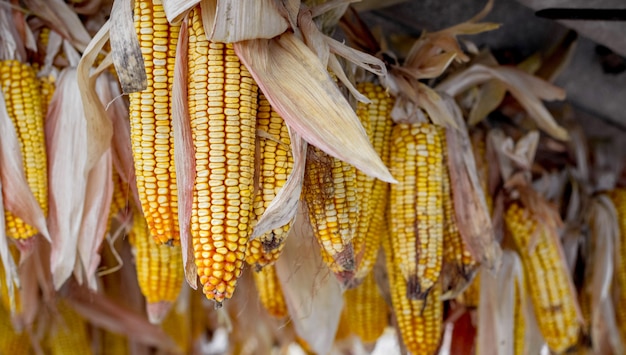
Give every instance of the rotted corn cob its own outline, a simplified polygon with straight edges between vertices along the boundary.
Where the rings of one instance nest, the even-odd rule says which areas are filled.
[[[380,293],[375,278],[374,273],[370,272],[365,277],[362,283],[355,288],[347,290],[344,294],[345,305],[344,306],[344,312],[347,324],[351,332],[357,336],[365,343],[372,343],[377,341],[385,329],[388,323],[388,310],[387,305]]]
[[[283,295],[281,286],[274,265],[269,265],[254,273],[253,274],[254,280],[259,296],[261,303],[270,315],[276,318],[282,318],[287,316],[288,314],[286,303]]]
[[[626,344],[626,307],[619,305],[626,305],[626,188],[618,188],[611,191],[609,195],[617,212],[618,222],[620,231],[619,244],[619,257],[615,263],[614,278],[617,288],[616,298],[613,300],[616,307],[616,317],[617,323],[623,344]]]
[[[445,128],[441,127],[438,130],[442,142],[443,160],[442,199],[442,205],[444,214],[443,237],[443,281],[444,293],[450,293],[449,297],[454,297],[470,283],[479,265],[472,255],[461,235],[457,226],[456,219],[454,202],[448,165],[448,153],[447,149]]]
[[[44,132],[44,115],[42,111],[42,99],[38,81],[35,70],[28,64],[13,60],[0,61],[0,77],[1,89],[5,99],[7,112],[15,128],[19,141],[26,180],[33,194],[46,216],[48,211],[47,160]],[[6,232],[8,236],[17,239],[24,239],[29,238],[37,234],[37,230],[6,209],[5,213],[6,225]]]
[[[390,186],[390,229],[392,246],[397,252],[397,261],[403,276],[407,283],[407,298],[424,298],[437,282],[442,268],[443,254],[443,210],[442,206],[443,160],[441,139],[436,126],[424,123],[415,124],[399,124],[393,127],[390,161],[390,169],[392,174],[399,182]]]
[[[159,243],[179,244],[179,238],[177,191],[174,160],[172,124],[171,119],[173,73],[176,49],[180,26],[168,24],[161,0],[135,0],[134,22],[144,60],[148,86],[143,92],[130,93],[130,102],[131,136],[138,192],[142,210],[149,226],[151,236]]]
[[[196,162],[196,179],[194,184],[191,229],[196,264],[205,295],[220,305],[223,300],[231,298],[243,269],[246,249],[250,232],[254,185],[253,181],[254,171],[257,99],[258,88],[251,75],[235,54],[232,44],[212,43],[207,41],[200,16],[200,10],[196,7],[190,16],[188,61],[194,63],[189,66],[189,87],[193,88],[189,93],[189,108]]]
[[[377,257],[381,238],[388,198],[388,184],[380,180],[370,177],[357,169],[357,191],[359,195],[359,211],[358,224],[353,243],[358,261],[354,284],[358,284],[371,270]],[[384,162],[388,162],[389,157],[392,122],[390,113],[395,100],[388,94],[382,86],[369,82],[358,84],[357,89],[372,101],[368,104],[358,102],[357,114],[361,121],[376,152],[380,155]]]
[[[505,215],[505,221],[507,228],[515,243],[522,260],[526,281],[526,286],[529,290],[540,330],[549,348],[556,353],[562,353],[577,343],[581,326],[578,319],[576,296],[569,284],[567,266],[558,249],[558,240],[543,228],[540,227],[532,214],[517,202],[513,202],[508,208]],[[536,239],[536,245],[533,250],[529,250],[530,241]]]
[[[287,126],[283,120],[276,111],[272,109],[269,102],[262,93],[259,93],[259,101],[257,113],[256,126],[257,131],[265,133],[261,136],[257,135],[257,155],[259,159],[258,183],[255,195],[252,215],[253,219],[252,224],[255,225],[287,180],[293,168],[293,158],[290,148],[290,140]],[[258,269],[274,263],[277,259],[281,252],[286,238],[291,227],[291,222],[281,227],[276,228],[249,242],[246,254],[246,262]]]
[[[184,278],[182,264],[181,246],[158,245],[151,240],[145,218],[139,213],[134,213],[133,224],[129,237],[129,241],[134,249],[136,271],[141,291],[146,298],[148,313],[153,323],[159,323],[169,310],[169,306],[176,300],[182,287]]]
[[[358,213],[356,169],[349,164],[328,155],[314,146],[309,146],[307,158],[305,179],[303,187],[303,198],[306,203],[310,222],[319,245],[323,260],[343,284],[349,284],[353,278],[355,267],[354,250],[352,242],[358,223]]]
[[[400,269],[399,258],[403,256],[392,244],[390,238],[384,238],[382,243],[384,248],[393,312],[395,316],[397,328],[408,351],[413,354],[436,354],[441,338],[443,321],[443,303],[440,296],[442,292],[440,283],[436,283],[424,299],[411,299],[407,297],[408,285]]]
[[[77,312],[64,302],[62,301],[57,304],[58,313],[58,317],[51,328],[46,340],[46,344],[48,349],[47,354],[56,355],[87,355],[93,353],[87,327],[87,323]]]

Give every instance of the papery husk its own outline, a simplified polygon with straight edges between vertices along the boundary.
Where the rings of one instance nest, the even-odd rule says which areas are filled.
[[[133,11],[130,0],[116,0],[113,4],[110,16],[110,28],[109,33],[112,57],[116,72],[123,91],[126,94],[143,91],[147,88],[147,76],[139,40],[134,26]]]
[[[522,106],[541,129],[556,138],[562,140],[568,140],[569,136],[566,130],[558,124],[540,100],[552,101],[557,100],[563,100],[565,96],[565,91],[541,79],[532,76],[517,68],[501,66],[495,67],[490,67],[480,64],[475,64],[453,75],[438,85],[436,89],[446,92],[451,96],[455,96],[476,85],[495,79],[503,83],[507,89]]]
[[[474,258],[490,271],[497,271],[501,252],[499,245],[496,241],[488,207],[485,199],[485,195],[479,178],[468,132],[458,107],[452,98],[445,97],[459,129],[446,129],[446,137],[448,148],[448,164],[454,201],[454,206],[464,206],[455,208],[455,214],[459,232],[467,245]]]
[[[274,109],[281,115],[288,125],[299,133],[305,140],[337,158],[346,161],[365,173],[388,182],[395,182],[388,170],[373,148],[356,114],[319,61],[314,53],[292,33],[287,33],[270,40],[256,40],[234,43],[236,53],[252,74]]]
[[[75,285],[70,285],[73,286],[68,289],[67,300],[72,308],[94,325],[115,333],[124,334],[129,338],[150,346],[176,354],[182,353],[176,344],[164,331],[157,326],[149,323],[144,317],[128,309],[117,304],[100,294],[90,291],[86,288]]]
[[[553,83],[560,74],[568,65],[574,54],[577,44],[578,35],[575,31],[569,30],[563,37],[554,47],[549,50],[541,61],[541,65],[535,74],[536,76]]]
[[[297,213],[304,179],[307,151],[307,143],[299,134],[288,126],[291,145],[291,152],[294,162],[291,173],[287,180],[266,209],[254,228],[250,240],[253,240],[274,229],[279,228],[292,221],[295,217]]]
[[[193,190],[195,182],[195,150],[193,146],[193,140],[187,102],[187,78],[188,72],[186,56],[177,56],[175,63],[172,99],[172,122],[174,138],[174,153],[178,201],[178,216],[180,227],[180,239],[183,265],[187,282],[193,289],[197,289],[197,269],[190,230],[193,199]],[[177,49],[177,53],[187,53],[188,39],[187,17],[181,25]]]
[[[57,88],[50,104],[46,121],[46,138],[48,157],[49,185],[49,212],[48,221],[52,240],[51,265],[55,288],[59,289],[65,281],[71,274],[76,258],[78,241],[83,215],[84,202],[89,168],[87,164],[88,155],[87,148],[89,141],[87,134],[87,124],[79,94],[76,68],[65,68],[57,80]]]
[[[85,28],[82,22],[76,13],[62,0],[24,0],[26,7],[52,29],[53,29],[66,39],[70,41],[72,45],[82,51],[84,51],[91,39],[91,37]]]
[[[615,308],[611,295],[611,288],[614,270],[614,255],[619,253],[620,234],[618,222],[618,215],[608,195],[603,194],[595,197],[591,202],[588,219],[591,229],[591,245],[592,249],[591,260],[586,264],[591,268],[590,277],[585,286],[585,291],[591,295],[591,329],[592,347],[597,354],[624,354],[624,348],[615,316]],[[615,305],[619,308],[623,305]]]
[[[235,2],[228,0],[201,0],[200,3],[203,26],[209,41],[228,43],[257,39],[269,39],[284,33],[289,26],[280,7],[282,3],[272,0],[241,1]]]
[[[320,354],[327,354],[331,349],[338,326],[343,303],[341,286],[338,280],[333,277],[319,256],[319,250],[311,228],[307,221],[305,212],[300,209],[290,233],[292,235],[288,238],[282,255],[276,263],[276,270],[293,324],[297,335],[306,341],[314,352]]]
[[[470,126],[475,125],[484,119],[500,105],[506,94],[506,87],[502,82],[495,80],[490,80],[481,85],[478,95],[475,102],[471,108],[468,119],[468,123]]]
[[[506,250],[502,252],[501,265],[496,274],[481,273],[480,298],[479,302],[476,347],[476,354],[493,355],[514,355],[514,322],[515,282],[520,290],[522,304],[528,303],[525,296],[524,276],[522,264],[518,254],[512,251]]]
[[[168,21],[171,24],[176,24],[182,21],[184,16],[195,6],[200,3],[200,0],[162,0],[163,7]]]
[[[0,6],[0,31],[3,35],[2,41],[0,41],[0,60],[8,60],[13,59],[22,61],[26,59],[26,54],[24,46],[19,39],[20,37],[13,19],[13,15],[9,6],[1,6],[9,4],[5,3]]]
[[[16,288],[19,289],[20,283],[16,265],[12,255],[9,249],[8,240],[6,233],[5,214],[4,209],[2,185],[2,181],[0,179],[0,260],[2,263],[2,268],[5,278],[6,279],[0,281],[5,283],[9,300],[9,310],[13,315],[16,310],[16,303],[15,299],[16,295]],[[4,287],[0,287],[1,290]]]
[[[524,174],[529,172],[533,164],[539,137],[538,131],[532,131],[515,143],[511,137],[507,137],[502,130],[494,129],[489,131],[487,138],[489,142],[495,151],[501,176],[504,181],[509,181],[516,171],[522,169],[521,173]],[[529,181],[530,176],[526,177]]]
[[[25,173],[19,139],[15,128],[7,110],[4,94],[0,90],[0,132],[2,132],[2,137],[0,140],[0,181],[2,185],[3,192],[3,207],[22,220],[29,225],[35,227],[38,231],[46,240],[51,241],[46,222],[46,218],[39,204],[27,182]]]

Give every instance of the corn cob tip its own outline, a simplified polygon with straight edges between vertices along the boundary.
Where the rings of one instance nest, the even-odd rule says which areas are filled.
[[[427,297],[432,287],[422,291],[418,276],[416,275],[409,275],[407,282],[407,291],[406,298],[414,300],[425,300]]]
[[[168,301],[162,301],[158,302],[152,303],[147,303],[146,308],[147,313],[150,324],[161,324],[169,312],[172,307],[173,303]]]

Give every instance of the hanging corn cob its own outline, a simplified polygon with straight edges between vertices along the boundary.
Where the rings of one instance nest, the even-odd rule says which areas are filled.
[[[513,347],[515,355],[523,355],[527,353],[525,347],[526,328],[526,324],[524,304],[522,300],[522,292],[524,292],[524,286],[522,285],[516,279],[514,286],[514,307],[513,318],[514,334]]]
[[[173,73],[175,53],[180,26],[168,24],[161,0],[136,0],[134,11],[134,24],[139,40],[146,70],[148,86],[143,92],[130,93],[130,102],[131,136],[138,192],[142,210],[149,226],[151,236],[159,243],[179,244],[177,192],[174,162],[173,139],[171,118]]]
[[[142,293],[146,298],[148,315],[153,323],[161,322],[178,296],[183,283],[182,256],[180,246],[158,245],[151,240],[145,218],[139,213],[134,213],[133,224],[129,240],[134,249],[137,276]]]
[[[539,221],[547,216],[536,216],[529,210],[517,202],[513,202],[508,208],[504,217],[507,228],[519,252],[524,268],[526,284],[532,300],[539,327],[546,342],[552,351],[559,353],[563,352],[577,343],[580,330],[577,301],[574,291],[570,286],[568,268],[560,250],[558,236],[550,232],[549,227],[541,225]]]
[[[408,285],[400,268],[400,261],[403,257],[391,242],[391,237],[383,240],[391,298],[396,325],[407,350],[414,354],[434,354],[438,348],[442,334],[443,312],[443,303],[441,299],[441,288],[440,283],[436,283],[425,298],[417,300],[408,298]]]
[[[303,188],[303,198],[306,203],[310,222],[319,245],[323,260],[340,281],[346,284],[350,283],[354,275],[355,264],[352,240],[358,224],[358,214],[356,169],[349,164],[328,155],[314,146],[309,146],[306,165],[306,173]]]
[[[616,318],[622,341],[626,346],[626,307],[620,306],[626,304],[626,188],[617,188],[611,191],[609,195],[615,207],[617,214],[620,231],[618,257],[615,263],[614,278],[614,285],[617,285],[614,300],[616,307]]]
[[[287,126],[284,121],[272,107],[263,94],[259,92],[259,101],[256,120],[257,140],[257,153],[259,170],[257,171],[258,181],[256,188],[252,215],[253,219],[252,224],[256,223],[263,214],[278,192],[286,182],[293,168],[293,158],[290,148],[290,140]],[[257,269],[274,263],[280,255],[286,238],[291,227],[290,223],[266,233],[258,238],[250,241],[246,253],[246,262],[256,267]]]
[[[0,64],[0,81],[2,93],[5,99],[7,112],[14,126],[18,136],[26,180],[32,192],[45,215],[48,215],[47,160],[44,132],[44,114],[42,110],[42,98],[35,70],[28,63],[21,63],[16,60],[2,60]],[[6,222],[6,232],[8,236],[17,239],[24,239],[29,238],[37,234],[36,228],[27,224],[21,219],[7,210],[5,214]]]
[[[393,176],[398,179],[398,184],[392,184],[390,191],[390,220],[391,244],[396,252],[398,265],[407,284],[407,297],[415,299],[423,299],[438,280],[442,268],[443,250],[443,229],[442,184],[443,173],[441,140],[435,125],[424,123],[415,124],[399,124],[393,127],[390,167]]]
[[[87,355],[93,353],[87,327],[87,322],[73,309],[63,301],[57,303],[58,315],[47,336],[46,343],[48,350],[47,354],[56,355]]]
[[[0,305],[0,349],[2,353],[11,354],[29,354],[31,350],[30,338],[26,332],[18,333],[12,326],[10,313],[7,309]]]
[[[200,11],[197,7],[191,13],[189,25],[189,50],[188,54],[189,68],[189,108],[196,162],[196,179],[194,184],[191,229],[196,264],[205,295],[219,304],[225,299],[232,297],[237,281],[242,272],[248,238],[251,231],[255,145],[255,123],[258,87],[245,67],[238,59],[231,44],[213,43],[207,40],[200,16]]]
[[[270,315],[276,318],[282,318],[288,315],[286,302],[283,295],[281,286],[274,265],[269,265],[258,271],[253,273],[255,283],[261,303]]]
[[[345,305],[344,306],[344,313],[346,316],[346,322],[350,331],[361,339],[365,343],[373,343],[378,339],[385,329],[388,323],[388,308],[378,289],[374,273],[370,272],[365,277],[362,283],[354,289],[347,290],[344,294]]]
[[[380,180],[370,177],[357,169],[357,187],[359,207],[358,225],[354,238],[355,255],[358,261],[354,284],[358,284],[371,270],[377,257],[380,246],[380,238],[384,233],[383,228],[388,197],[388,184]],[[375,150],[381,157],[384,162],[388,162],[389,157],[392,122],[390,115],[394,100],[385,90],[382,86],[369,82],[358,84],[357,89],[365,95],[371,102],[367,104],[359,102],[357,106],[357,113]]]

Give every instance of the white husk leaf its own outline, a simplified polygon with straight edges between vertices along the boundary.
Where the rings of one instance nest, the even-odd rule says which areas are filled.
[[[309,344],[314,353],[325,354],[329,353],[333,343],[343,305],[342,291],[339,282],[330,272],[319,256],[319,249],[307,220],[304,212],[301,208],[291,230],[292,235],[287,238],[283,253],[276,263],[276,270],[296,333]]]
[[[9,240],[5,233],[6,229],[3,197],[2,184],[0,179],[0,259],[2,263],[2,267],[5,275],[5,279],[0,281],[5,283],[8,297],[9,297],[10,309],[12,315],[15,311],[15,296],[16,286],[19,290],[20,282],[15,263],[9,249],[8,240]]]
[[[307,144],[297,132],[288,127],[290,137],[292,154],[294,161],[292,171],[287,180],[266,209],[256,225],[250,238],[252,240],[276,228],[279,228],[293,220],[297,213],[304,178],[306,161]]]
[[[175,63],[174,80],[172,99],[172,120],[174,139],[174,147],[178,200],[178,214],[182,257],[186,280],[193,289],[197,289],[197,270],[190,231],[191,218],[193,199],[193,188],[195,181],[195,151],[193,145],[192,135],[187,103],[187,61],[185,56],[177,56]],[[177,53],[187,53],[187,19],[185,18],[181,27],[179,40],[177,46]]]
[[[18,45],[17,40],[19,36],[16,29],[10,7],[6,6],[0,6],[0,31],[3,35],[0,44],[0,60],[8,60],[12,59],[23,60],[27,57],[23,47],[24,46]]]
[[[262,38],[268,39],[279,35],[287,30],[288,26],[288,22],[283,16],[278,8],[279,2],[272,0],[238,1],[227,0],[201,0],[203,26],[209,40],[217,42],[229,43]]]
[[[173,24],[181,21],[186,13],[200,2],[200,0],[162,0],[163,6],[168,21]]]
[[[23,0],[27,8],[45,22],[54,30],[60,33],[62,36],[70,41],[72,45],[82,51],[86,48],[91,39],[91,37],[85,28],[82,22],[76,13],[62,0]]]
[[[335,157],[351,164],[368,175],[390,182],[395,181],[373,148],[356,114],[319,61],[316,55],[291,33],[285,33],[279,37],[269,40],[257,40],[235,43],[236,53],[249,70],[273,107],[290,126],[309,142]]]
[[[38,202],[32,192],[27,182],[25,174],[19,139],[14,126],[8,114],[3,92],[0,89],[0,132],[2,132],[2,136],[0,140],[0,178],[4,191],[11,191],[8,193],[4,194],[4,207],[18,217],[28,224],[36,228],[43,237],[50,241],[50,237],[44,214]]]

